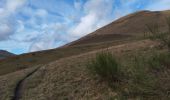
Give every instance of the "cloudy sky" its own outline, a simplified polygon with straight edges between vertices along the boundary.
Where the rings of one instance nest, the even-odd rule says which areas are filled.
[[[48,49],[55,48],[69,42],[79,38],[107,24],[123,16],[136,11],[143,10],[165,10],[170,9],[170,0],[0,0],[0,50],[7,50],[16,54],[18,54],[35,51]]]

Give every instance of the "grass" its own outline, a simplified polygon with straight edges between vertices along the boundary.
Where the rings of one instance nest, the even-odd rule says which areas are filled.
[[[170,53],[168,52],[166,53],[162,53],[158,54],[156,53],[150,57],[149,61],[148,62],[148,63],[152,70],[158,71],[163,70],[168,68],[169,70],[170,66]]]
[[[11,100],[14,95],[14,91],[16,86],[18,82],[19,81],[24,78],[24,77],[35,69],[35,67],[31,67],[33,68],[28,68],[23,70],[17,71],[6,75],[0,76],[0,100]]]
[[[93,74],[97,74],[103,80],[110,83],[109,86],[116,88],[117,92],[119,93],[117,98],[126,99],[130,98],[141,99],[153,99],[160,98],[169,99],[170,84],[169,86],[170,80],[170,53],[166,51],[162,52],[154,51],[156,50],[152,49],[144,53],[134,53],[130,56],[128,57],[122,56],[122,60],[118,63],[116,59],[111,53],[107,52],[102,52],[97,54],[96,56],[88,65],[90,69]],[[163,84],[162,81],[164,81],[166,85],[164,86],[160,86],[158,85]],[[117,83],[119,84],[114,84],[116,83],[114,82],[118,80],[122,81]]]
[[[118,39],[114,41],[105,42],[96,44],[78,45],[78,46],[76,45],[65,48],[60,48],[49,50],[42,51],[30,53],[12,57],[7,59],[0,60],[0,75],[4,75],[12,72],[27,68],[33,66],[35,66],[41,64],[46,64],[53,61],[58,60],[65,57],[68,57],[84,53],[100,49],[107,48],[107,47],[116,45],[129,42],[136,41],[135,39],[131,39],[131,40],[124,38],[119,40],[119,37],[117,37]]]
[[[158,54],[157,58],[161,58],[159,55],[166,55],[168,51],[164,50],[160,50],[156,49],[153,53],[153,49],[149,49],[150,45],[146,44],[146,42],[138,42],[134,44],[134,43],[113,47],[114,48],[109,48],[107,52],[101,52],[96,54],[96,52],[92,52],[85,54],[63,59],[57,61],[41,67],[40,70],[26,80],[24,84],[22,95],[22,99],[27,100],[31,99],[36,100],[42,99],[44,100],[49,99],[62,100],[66,99],[87,100],[96,100],[100,99],[105,100],[110,100],[114,99],[121,100],[125,100],[130,99],[135,100],[139,99],[148,100],[146,99],[153,100],[157,100],[161,99],[165,100],[169,100],[168,96],[169,90],[170,84],[169,86],[170,80],[170,72],[167,67],[161,71],[155,71],[154,67],[148,67],[151,65],[147,62],[153,63],[153,59],[156,54]],[[120,68],[114,71],[106,70],[110,73],[113,72],[114,77],[107,76],[108,78],[101,76],[92,70],[90,66],[86,67],[87,63],[93,65],[98,55],[103,58],[97,62],[99,63],[104,62],[107,66],[111,65],[115,65],[113,69]],[[106,64],[107,61],[111,61],[115,64],[109,63]],[[89,67],[93,73],[89,74]],[[91,62],[88,63],[89,59],[92,59]],[[108,51],[112,52],[112,54],[108,52]],[[117,82],[118,79],[121,82]]]
[[[166,82],[163,84],[169,84],[170,82],[169,77],[170,79],[170,74],[168,66],[169,66],[170,62],[170,56],[169,52],[160,52],[152,50],[151,51],[145,54],[136,54],[136,56],[134,56],[134,60],[132,60],[132,64],[127,67],[131,70],[128,74],[128,72],[125,72],[128,77],[129,75],[129,78],[127,84],[128,84],[126,88],[128,89],[126,91],[122,90],[125,96],[130,97],[139,97],[145,99],[149,99],[147,98],[154,99],[152,98],[156,99],[160,98],[160,99],[164,98],[165,99],[169,99],[169,95],[167,94],[170,88],[169,85],[165,85],[158,86],[164,81]],[[166,72],[166,76],[164,76],[165,74]],[[131,66],[133,67],[130,67]]]
[[[161,31],[161,27],[158,23],[150,24],[152,25],[147,25],[148,31],[149,31],[148,34],[145,35],[150,38],[152,40],[159,41],[161,44],[162,45],[166,46],[166,48],[167,46],[170,51],[170,17],[168,17],[167,16],[166,21],[167,30],[163,31]]]
[[[13,96],[12,91],[18,81],[23,78],[26,74],[29,74],[19,70],[39,64],[43,64],[43,68],[30,77],[24,82],[23,93],[22,97],[26,100],[34,99],[33,100],[47,99],[52,100],[74,99],[81,100],[83,99],[88,100],[94,100],[99,99],[106,100],[107,97],[112,96],[116,99],[129,99],[160,100],[170,100],[170,71],[169,67],[170,63],[170,54],[166,51],[158,50],[154,51],[149,49],[144,50],[138,47],[139,43],[125,46],[121,45],[116,48],[112,49],[114,55],[108,52],[104,52],[98,53],[94,59],[87,64],[94,76],[89,75],[86,68],[86,60],[93,54],[83,55],[69,58],[61,59],[62,58],[80,54],[99,49],[117,45],[132,41],[123,37],[120,38],[119,36],[114,39],[117,41],[112,41],[114,37],[107,36],[104,40],[102,35],[102,37],[92,38],[88,39],[70,47],[44,51],[35,53],[26,54],[1,61],[0,68],[0,75],[5,75],[0,77],[0,96],[1,100],[8,99],[7,97]],[[152,40],[159,40],[161,43],[168,40],[167,34],[162,33],[155,36],[153,31],[151,29]],[[108,82],[117,89],[110,89],[107,85],[102,82],[98,80],[98,76],[103,80]],[[58,61],[48,64],[47,63],[57,60]],[[140,49],[136,54],[135,49]],[[149,46],[144,43],[144,47]],[[117,55],[117,51],[122,53]],[[18,70],[22,72],[13,72]],[[130,49],[128,47],[134,45]],[[94,74],[98,74],[97,78]],[[116,92],[114,95],[113,91]],[[119,49],[122,47],[124,49]],[[101,42],[101,38],[103,39]]]
[[[166,100],[170,99],[170,84],[169,86],[170,80],[170,29],[170,18],[167,18],[166,23],[167,21],[167,27],[168,27],[166,31],[160,31],[160,26],[157,24],[155,24],[148,26],[149,34],[149,39],[156,41],[158,41],[162,46],[167,47],[167,49],[163,48],[161,49],[155,48],[148,50],[145,51],[139,50],[141,53],[138,52],[130,55],[132,56],[130,57],[121,56],[122,60],[118,63],[115,57],[110,53],[106,52],[102,52],[96,55],[96,57],[92,60],[88,66],[90,66],[90,71],[91,69],[94,75],[94,73],[101,77],[101,79],[106,81],[108,82],[118,89],[119,94],[118,98],[126,99],[130,98],[141,99],[168,99]],[[118,80],[122,80],[119,84],[119,85],[112,83]]]
[[[102,77],[103,79],[104,77],[104,80],[110,81],[114,82],[112,81],[120,81],[120,78],[118,78],[122,75],[121,74],[120,66],[113,55],[109,52],[101,52],[97,54],[95,59],[91,61],[88,65],[91,70],[95,73]]]

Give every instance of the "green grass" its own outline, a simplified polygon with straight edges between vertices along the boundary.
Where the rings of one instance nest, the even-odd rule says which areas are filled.
[[[101,52],[96,54],[96,58],[91,61],[88,65],[89,67],[92,71],[93,72],[96,74],[97,74],[103,79],[109,81],[120,81],[121,72],[120,67],[120,66],[113,55],[109,52]]]

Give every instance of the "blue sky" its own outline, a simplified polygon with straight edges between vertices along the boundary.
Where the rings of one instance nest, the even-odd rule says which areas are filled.
[[[89,33],[94,31],[99,28],[123,16],[136,11],[145,10],[150,10],[154,11],[159,10],[166,10],[170,9],[170,0],[0,0],[0,49],[5,50],[18,54],[36,51],[55,48],[69,42],[77,39]]]

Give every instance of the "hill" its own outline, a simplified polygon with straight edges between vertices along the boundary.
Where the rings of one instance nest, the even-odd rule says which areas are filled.
[[[170,15],[169,13],[170,11],[168,10],[166,11],[140,11],[123,17],[101,28],[97,30],[96,31],[89,34],[84,37],[80,38],[80,39],[66,45],[67,46],[72,46],[76,45],[89,44],[102,42],[106,42],[118,40],[129,38],[137,36],[143,35],[143,33],[148,31],[146,25],[154,24],[156,22],[160,25],[162,30],[166,30],[165,19],[167,17]]]
[[[95,50],[105,48],[109,48],[107,47],[112,46],[130,42],[138,41],[140,39],[139,38],[143,37],[143,33],[147,31],[146,28],[146,24],[151,24],[158,21],[164,30],[164,27],[166,30],[165,23],[165,18],[170,14],[168,10],[166,11],[153,11],[155,12],[149,11],[142,11],[131,14],[121,18],[87,35],[79,39],[59,48],[48,50],[41,51],[37,52],[27,53],[29,54],[24,54],[14,57],[0,61],[0,75],[16,71],[19,69],[23,69],[33,65],[44,64],[60,59],[64,57],[68,57],[73,55],[77,55],[83,53]]]
[[[86,100],[90,99],[95,100],[125,99],[136,100],[141,99],[152,100],[161,99],[165,100],[169,100],[170,80],[170,71],[169,67],[170,63],[169,57],[170,58],[168,51],[166,47],[161,47],[157,41],[152,41],[145,37],[143,37],[143,34],[148,31],[145,24],[154,24],[156,21],[160,25],[161,31],[166,31],[167,27],[165,23],[165,18],[170,15],[170,11],[141,11],[126,16],[119,19],[81,38],[62,47],[54,49],[41,51],[37,52],[28,53],[11,57],[7,59],[2,59],[0,62],[0,99],[5,100],[19,100],[17,99],[26,100],[76,100]],[[91,72],[87,65],[96,58],[96,54],[100,53],[102,51],[107,52],[111,52],[119,63],[121,71],[121,77],[119,77],[121,81],[113,82],[111,86],[109,85],[110,83],[96,74]],[[158,54],[162,56],[156,55]]]
[[[16,55],[14,54],[4,50],[0,50],[0,59],[3,59],[9,57]]]

